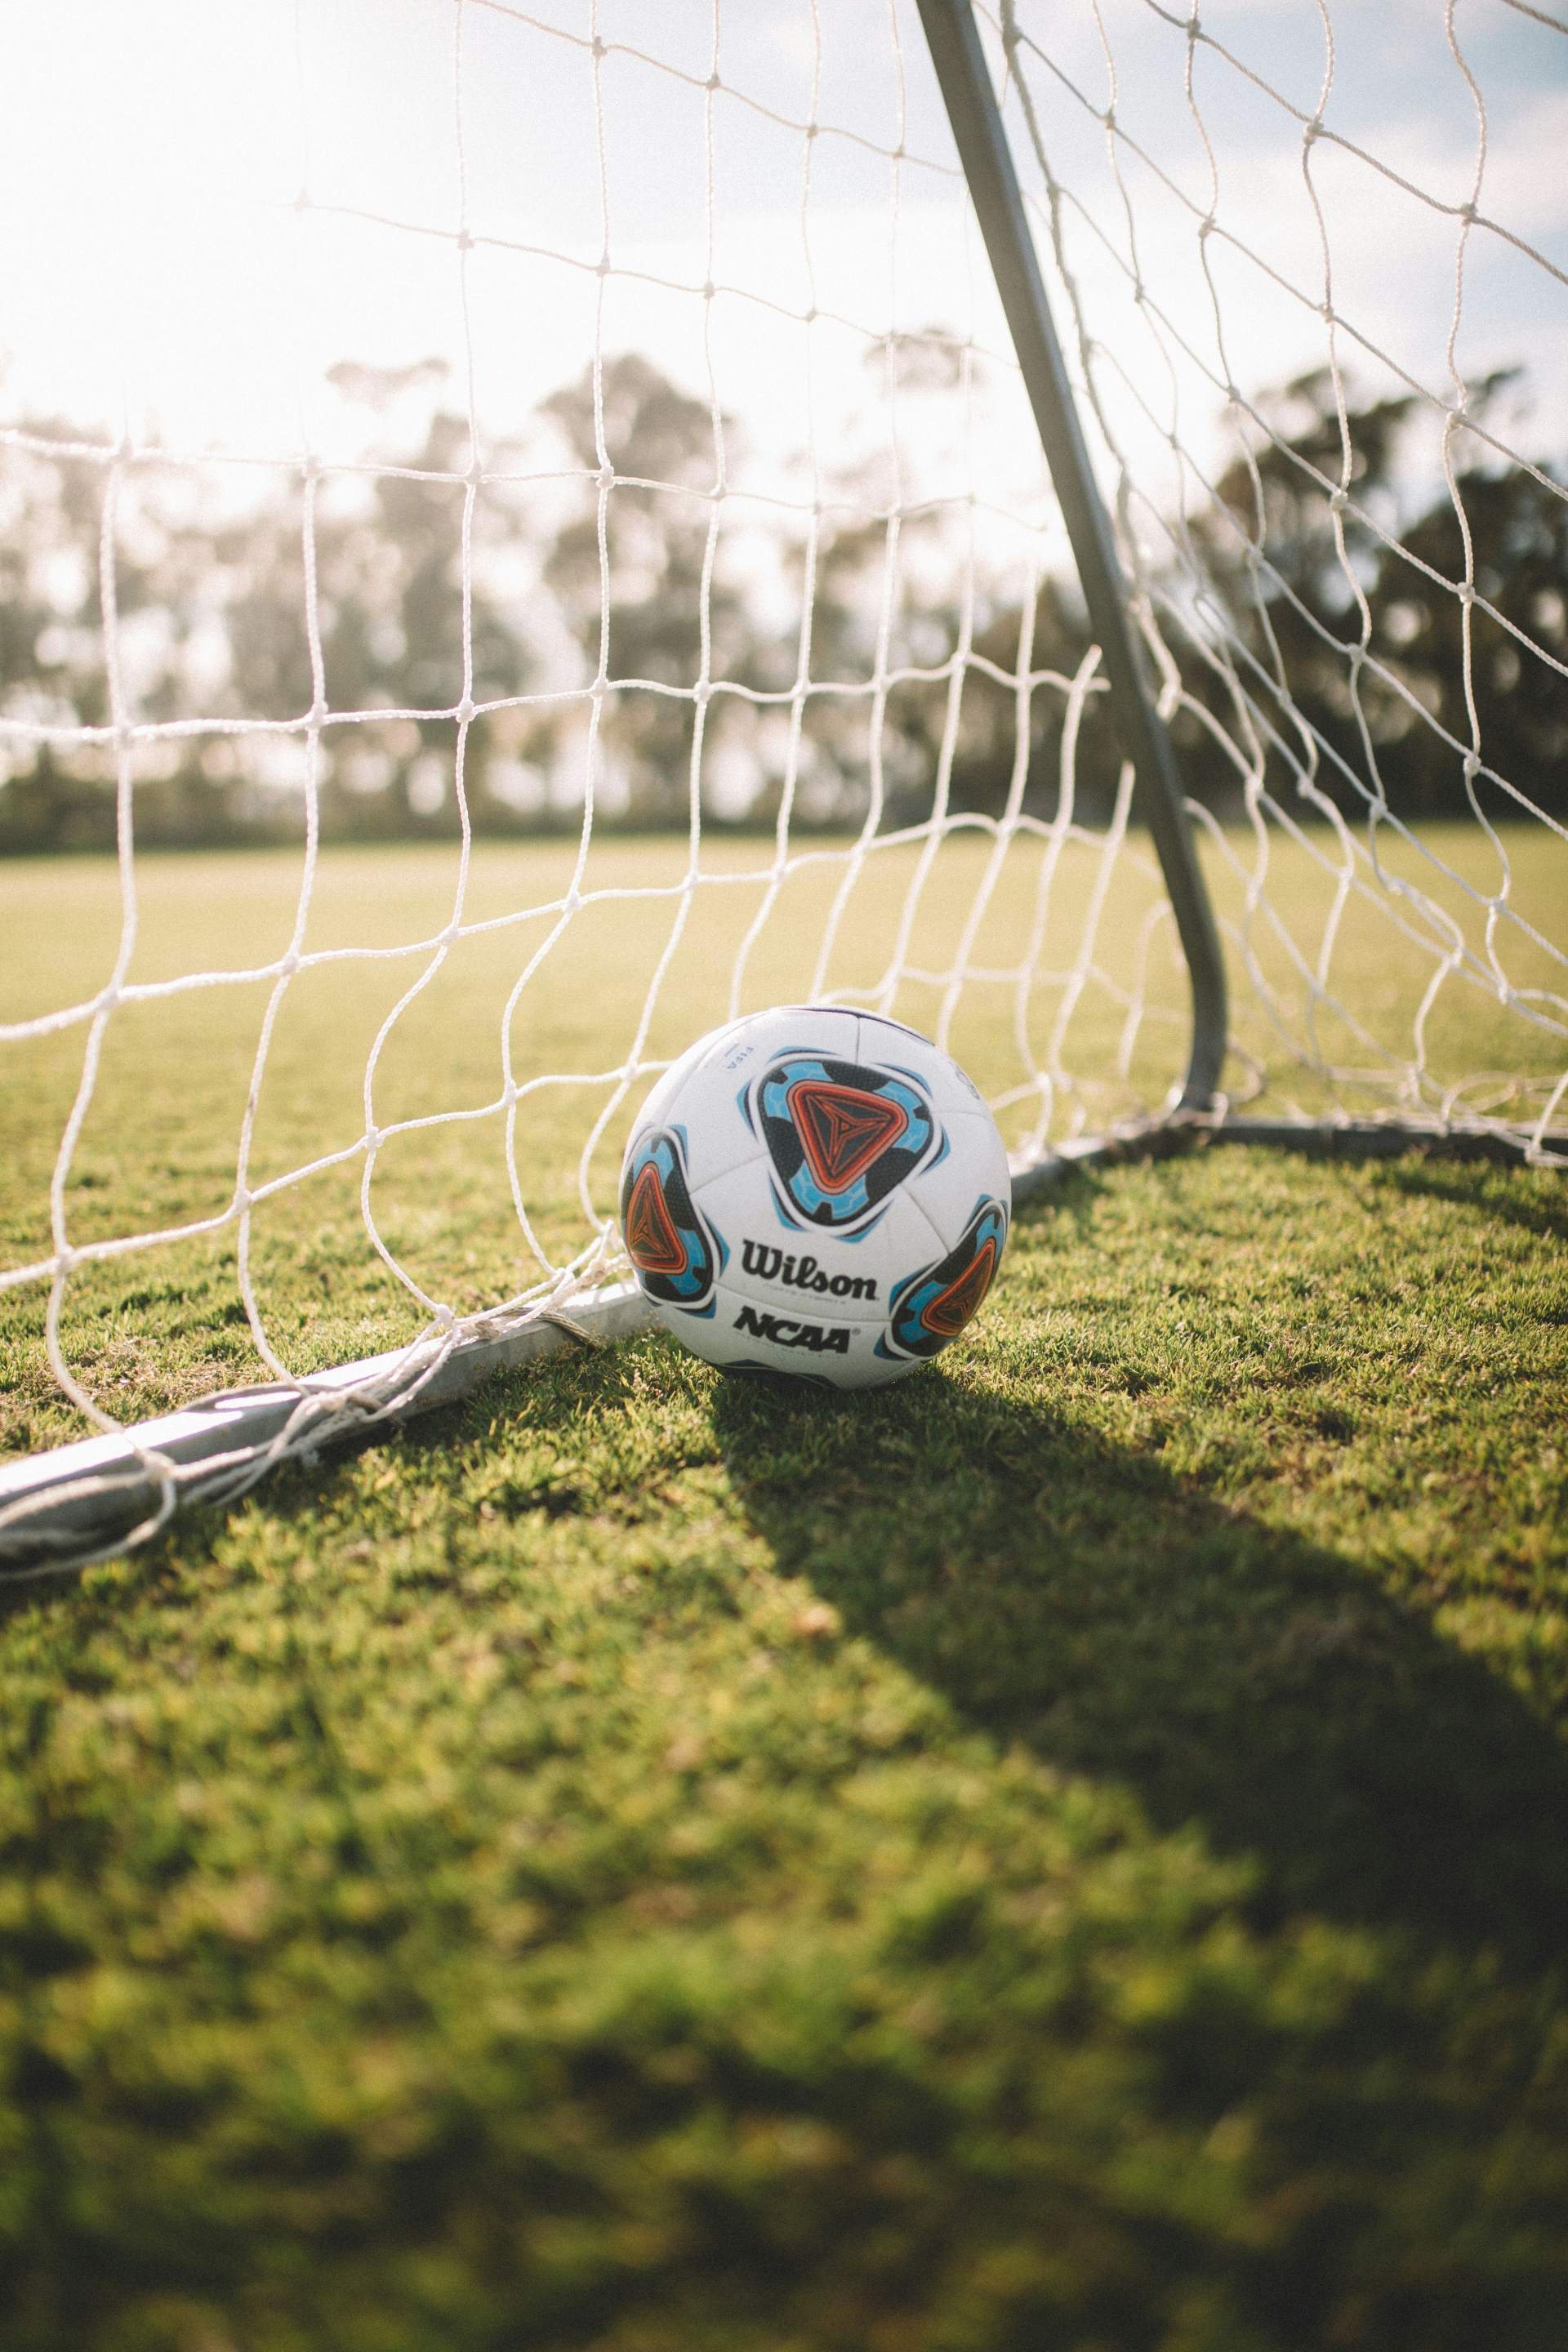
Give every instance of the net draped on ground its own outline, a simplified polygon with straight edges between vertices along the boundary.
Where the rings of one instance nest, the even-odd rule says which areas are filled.
[[[108,975],[85,994],[0,1027],[5,1054],[69,1050],[78,1076],[52,1170],[47,1244],[0,1273],[0,1288],[48,1300],[41,1334],[56,1383],[96,1428],[118,1425],[68,1348],[66,1303],[82,1276],[221,1234],[264,1375],[294,1380],[252,1275],[255,1220],[335,1170],[357,1173],[363,1240],[418,1313],[420,1334],[360,1395],[377,1408],[426,1379],[465,1333],[572,1304],[621,1271],[613,1179],[627,1114],[684,1039],[661,1033],[668,979],[718,898],[737,907],[705,1003],[713,1023],[779,995],[863,1004],[911,1021],[977,1067],[1020,1166],[1066,1141],[1160,1117],[1181,1074],[1188,1009],[1171,921],[1073,600],[1068,551],[912,9],[852,9],[837,27],[808,0],[733,24],[724,6],[628,41],[618,13],[429,1],[446,63],[422,97],[451,168],[450,204],[403,214],[356,196],[312,107],[310,12],[297,17],[300,110],[278,132],[298,187],[272,211],[300,276],[299,348],[266,354],[298,394],[292,446],[181,446],[131,403],[101,430],[22,418],[5,433],[13,464],[94,486],[100,716],[10,690],[0,730],[13,781],[41,759],[113,788],[121,911]],[[1461,7],[1447,12],[1447,63],[1473,102],[1472,168],[1458,194],[1336,129],[1343,26],[1312,8],[1321,83],[1307,103],[1194,14],[1127,4],[980,16],[1153,677],[1184,764],[1209,781],[1190,803],[1227,950],[1234,1034],[1223,1111],[1256,1099],[1279,1116],[1506,1130],[1535,1160],[1568,1153],[1563,816],[1535,776],[1500,772],[1481,721],[1510,664],[1519,700],[1568,711],[1564,598],[1546,582],[1521,617],[1499,601],[1471,519],[1496,483],[1533,485],[1531,515],[1562,509],[1563,484],[1513,419],[1500,371],[1466,373],[1467,288],[1500,255],[1534,308],[1561,310],[1568,277],[1489,200],[1499,168]],[[96,1233],[79,1220],[79,1149],[115,1024],[199,995],[262,989],[227,1195],[206,1214]],[[215,497],[214,549],[263,483],[295,499],[306,702],[275,716],[203,700],[192,668],[148,706],[144,611],[121,616],[121,586],[160,501]],[[298,893],[288,943],[263,961],[142,976],[138,808],[148,781],[199,760],[255,771],[257,803],[298,835]],[[452,674],[437,695],[341,708],[331,695],[341,612],[322,583],[322,548],[373,530],[389,483],[451,502]],[[446,918],[393,943],[315,939],[326,793],[364,750],[409,761],[451,863]],[[377,1211],[384,1156],[458,1124],[481,1131],[506,1171],[525,1277],[475,1317],[406,1262]],[[386,454],[384,416],[321,404],[358,356],[329,341],[344,236],[407,262],[410,305],[444,268],[456,324],[421,464]],[[256,1152],[275,1037],[294,992],[371,962],[399,983],[362,1066],[363,1127],[275,1166]],[[516,943],[488,1099],[402,1115],[385,1102],[388,1053],[452,958],[479,940]],[[599,1011],[616,1048],[593,1068],[551,1069],[535,1044],[574,930],[614,909],[648,945],[636,984]],[[1341,310],[1342,249],[1353,217],[1384,209],[1445,258],[1451,291],[1443,328],[1406,352],[1398,282],[1373,313]],[[557,861],[538,898],[475,907],[474,781],[551,830]],[[509,268],[559,393],[514,426],[489,321]],[[1456,690],[1436,709],[1368,581],[1396,565],[1417,627],[1452,626]],[[576,1231],[536,1214],[541,1107],[571,1098]],[[533,625],[533,674],[498,692],[479,623],[509,593]],[[552,142],[549,202],[524,167],[559,73],[581,97],[580,139]],[[1416,745],[1437,799],[1413,811],[1384,773]],[[321,1437],[319,1398],[230,1483]],[[503,105],[517,142],[519,184],[506,189],[489,125]],[[1367,419],[1401,450],[1399,475],[1369,473]],[[668,835],[638,879],[624,846],[637,824]],[[646,470],[665,410],[679,420],[668,474]],[[1322,542],[1315,572],[1283,541],[1306,520]],[[1275,177],[1258,186],[1258,124],[1268,121]]]

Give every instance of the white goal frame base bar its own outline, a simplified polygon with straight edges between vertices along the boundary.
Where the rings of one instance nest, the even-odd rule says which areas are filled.
[[[189,1503],[230,1504],[284,1461],[305,1461],[422,1413],[462,1401],[496,1375],[544,1359],[574,1343],[606,1346],[645,1327],[653,1318],[641,1291],[629,1281],[540,1310],[504,1328],[487,1318],[351,1364],[300,1378],[213,1394],[173,1413],[0,1467],[0,1588],[111,1557],[146,1539]]]

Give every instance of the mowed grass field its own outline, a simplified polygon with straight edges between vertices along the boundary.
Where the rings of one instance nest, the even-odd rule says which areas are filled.
[[[0,2346],[19,2352],[1559,2352],[1568,2331],[1568,1202],[1561,1176],[1407,1160],[1356,1168],[1218,1150],[1079,1179],[1019,1221],[996,1296],[959,1346],[901,1387],[858,1401],[723,1381],[660,1337],[562,1357],[347,1458],[278,1475],[230,1514],[192,1515],[141,1555],[7,1596],[0,1624]],[[481,1116],[392,1139],[372,1190],[378,1225],[427,1294],[466,1309],[533,1279],[504,1164],[500,1019],[538,924],[458,942],[389,1043],[374,1089],[377,1125],[457,1107]],[[76,1242],[222,1215],[268,982],[239,982],[115,1013],[66,1202]],[[61,1328],[72,1366],[118,1413],[257,1374],[228,1224],[76,1276]],[[257,1292],[287,1360],[323,1363],[416,1329],[420,1312],[366,1243],[357,1153],[258,1212]],[[319,966],[289,988],[258,1124],[255,1184],[363,1134],[365,1053],[422,960]],[[671,908],[619,900],[581,915],[515,1015],[515,1076],[616,1069]],[[138,976],[253,967],[288,946],[297,866],[263,858],[145,862]],[[114,876],[85,865],[0,876],[0,1021],[89,996],[113,960]],[[80,1070],[81,1028],[0,1048],[0,1221],[7,1265],[47,1251],[47,1178]],[[451,858],[405,851],[326,859],[308,942],[368,946],[437,935],[451,908]],[[541,1087],[519,1122],[519,1181],[545,1248],[584,1239],[571,1149],[611,1088]],[[704,893],[656,1012],[649,1058],[721,1017],[755,888]],[[1072,1004],[1059,1064],[1091,1070],[1121,1041],[1147,884],[1119,877],[1093,982]],[[42,1296],[0,1293],[4,1446],[79,1433],[41,1357]],[[805,987],[832,884],[827,872],[790,887],[759,949],[752,1000]],[[1378,926],[1348,927],[1333,976],[1394,1034],[1421,998]],[[989,1087],[1016,1080],[1014,992],[1000,980],[970,988],[952,1041]],[[1475,1070],[1528,1062],[1499,1006],[1444,997],[1428,1049]],[[847,918],[838,977],[874,980],[895,940],[909,866],[875,876]],[[1126,1085],[1157,1092],[1180,1054],[1180,1001],[1157,942]],[[984,848],[939,866],[913,961],[940,975],[963,935]],[[561,888],[562,851],[481,853],[470,914]],[[1034,877],[1005,875],[970,960],[1000,972],[1026,945]],[[1514,843],[1517,887],[1545,930],[1561,929],[1563,873]],[[1308,936],[1324,910],[1321,877],[1279,859],[1269,889]],[[679,848],[604,852],[621,884],[679,874]],[[897,1009],[930,1027],[942,983],[910,980]],[[1030,1011],[1041,1059],[1065,991],[1047,982]],[[589,1182],[607,1208],[619,1136],[612,1120]]]

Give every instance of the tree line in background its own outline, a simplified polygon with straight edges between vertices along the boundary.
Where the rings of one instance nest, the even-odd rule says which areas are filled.
[[[1253,748],[1285,799],[1301,771],[1347,809],[1373,759],[1395,813],[1415,819],[1467,807],[1465,764],[1472,694],[1484,761],[1552,814],[1568,817],[1568,500],[1550,470],[1500,466],[1479,441],[1458,480],[1479,591],[1508,626],[1441,584],[1465,576],[1465,537],[1447,488],[1398,520],[1398,548],[1330,499],[1314,476],[1339,477],[1341,436],[1326,376],[1306,377],[1268,399],[1269,426],[1184,526],[1236,634],[1230,653],[1271,722]],[[627,353],[602,372],[603,427],[616,469],[601,544],[593,386],[587,376],[550,396],[534,420],[562,455],[553,480],[486,479],[473,503],[467,567],[473,700],[541,697],[479,718],[468,733],[464,789],[476,831],[523,835],[578,822],[606,572],[613,676],[687,688],[700,673],[705,611],[709,677],[786,695],[799,667],[804,549],[728,526],[710,546],[712,415],[643,357]],[[457,830],[452,718],[462,678],[466,425],[435,398],[395,470],[327,476],[314,499],[315,611],[326,708],[406,715],[325,730],[320,786],[325,838],[447,836]],[[113,517],[118,646],[128,704],[142,719],[296,720],[315,698],[300,481],[238,501],[217,470],[149,464],[128,470]],[[702,766],[705,823],[771,824],[794,759],[796,822],[823,828],[861,823],[871,790],[872,678],[886,603],[889,667],[935,668],[957,643],[964,563],[960,519],[936,506],[903,520],[893,599],[885,598],[888,535],[868,484],[833,503],[816,548],[808,666],[815,692],[793,751],[789,707],[720,693],[708,705]],[[104,726],[110,718],[98,559],[105,475],[100,463],[13,446],[0,494],[0,713],[63,728]],[[137,839],[145,845],[201,845],[299,836],[305,742],[302,735],[193,730],[133,751]],[[114,761],[106,744],[0,742],[0,853],[105,848],[115,839]],[[605,698],[595,754],[601,818],[630,828],[687,823],[694,702],[644,688]],[[982,578],[952,757],[951,806],[997,812],[1015,766],[1016,698],[984,669],[1016,670],[1023,625],[1017,590]],[[1174,722],[1188,790],[1224,814],[1239,806],[1246,750],[1212,623],[1173,565],[1164,630],[1192,704]],[[879,730],[880,784],[889,829],[929,811],[948,709],[944,682],[913,678],[892,686]],[[1359,406],[1350,417],[1355,507],[1393,523],[1412,398]],[[1031,667],[1072,675],[1089,642],[1072,589],[1047,578],[1037,598]],[[1079,810],[1092,818],[1108,805],[1119,761],[1104,712],[1090,706],[1077,757]],[[1055,808],[1063,697],[1035,695],[1026,805]],[[428,370],[386,375],[345,364],[333,376],[344,394],[388,407]],[[1517,805],[1482,779],[1470,784],[1496,818]],[[35,418],[34,441],[71,440],[68,421]],[[1317,748],[1267,683],[1281,674]],[[1249,569],[1246,543],[1261,527],[1268,565]],[[1375,666],[1347,661],[1365,625]]]

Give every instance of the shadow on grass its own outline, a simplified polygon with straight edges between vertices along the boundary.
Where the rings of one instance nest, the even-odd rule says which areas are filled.
[[[801,1574],[861,1633],[946,1697],[970,1724],[1064,1768],[1128,1783],[1160,1828],[1197,1822],[1216,1853],[1251,1857],[1258,1873],[1253,1912],[1261,1926],[1300,1907],[1472,1948],[1493,1944],[1531,1968],[1568,1956],[1568,1755],[1512,1690],[1380,1589],[1370,1570],[1184,1489],[1152,1461],[1118,1450],[1041,1408],[987,1397],[935,1370],[849,1408],[782,1383],[725,1381],[715,1397],[715,1426],[734,1488],[784,1571]]]
[[[1507,1223],[1539,1237],[1568,1244],[1568,1176],[1558,1171],[1550,1171],[1550,1181],[1536,1191],[1526,1191],[1514,1171],[1501,1171],[1491,1166],[1454,1164],[1413,1156],[1389,1165],[1389,1181],[1407,1198],[1440,1200],[1454,1206],[1468,1209],[1479,1216]]]
[[[949,1701],[967,1724],[1063,1769],[1126,1783],[1159,1829],[1196,1823],[1216,1853],[1247,1857],[1257,1873],[1251,1911],[1261,1927],[1301,1908],[1468,1948],[1493,1946],[1531,1969],[1568,1960],[1568,1752],[1512,1688],[1383,1588],[1373,1569],[1231,1509],[1178,1482],[1152,1457],[1120,1449],[1040,1405],[988,1394],[934,1367],[893,1390],[845,1401],[786,1381],[721,1380],[713,1395],[713,1433],[736,1497],[784,1573],[803,1575],[857,1632]],[[541,1440],[637,1409],[630,1353],[617,1349],[491,1384],[467,1405],[431,1414],[389,1442],[447,1463],[497,1415],[515,1409]],[[351,1462],[284,1468],[259,1493],[276,1520],[329,1505]],[[197,1511],[139,1556],[154,1578],[206,1553],[215,1521]],[[509,1517],[575,1512],[591,1500],[554,1475],[502,1501]],[[0,1595],[0,1613],[78,1592],[70,1576]]]

